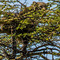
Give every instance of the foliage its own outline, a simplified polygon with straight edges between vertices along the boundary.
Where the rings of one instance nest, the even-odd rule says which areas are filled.
[[[8,60],[11,59],[15,59],[16,57],[16,60],[23,60],[24,58],[28,60],[33,58],[37,58],[38,59],[37,57],[41,57],[46,60],[49,60],[49,58],[46,58],[45,54],[52,54],[50,55],[54,56],[52,55],[57,56],[57,55],[60,56],[60,47],[58,43],[56,44],[55,38],[54,40],[53,37],[58,36],[60,36],[60,19],[59,21],[60,15],[60,11],[57,7],[51,8],[52,7],[54,3],[50,3],[44,8],[47,8],[45,11],[42,6],[41,10],[40,8],[39,10],[40,6],[38,6],[38,3],[35,7],[31,8],[33,7],[24,8],[24,10],[18,13],[15,13],[7,12],[7,10],[15,9],[18,8],[13,6],[13,9],[11,5],[9,9],[7,8],[5,8],[2,12],[2,9],[0,9],[1,10],[0,13],[1,11],[0,15],[3,14],[4,14],[0,21],[0,24],[3,24],[2,29],[3,27],[3,31],[0,31],[0,32],[7,33],[7,35],[0,36],[0,43],[2,50],[1,49],[2,53],[1,52],[2,57],[6,57]],[[1,7],[3,8],[5,7],[5,5],[3,6]],[[55,51],[54,50],[59,52],[57,53],[58,52],[53,52]],[[4,55],[2,55],[3,52]],[[6,2],[4,3],[6,4]],[[24,13],[21,13],[22,12]]]

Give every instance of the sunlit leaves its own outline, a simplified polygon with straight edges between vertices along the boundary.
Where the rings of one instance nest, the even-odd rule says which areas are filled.
[[[5,20],[0,20],[1,21],[5,24],[8,24],[10,26],[5,25],[4,28],[5,29],[4,32],[6,29],[7,33],[9,31],[10,32],[9,35],[11,32],[11,24],[14,22],[16,24],[16,28],[15,29],[16,33],[8,36],[6,38],[2,37],[2,36],[0,37],[4,39],[1,40],[5,43],[9,41],[9,43],[4,45],[8,45],[12,43],[11,38],[11,36],[15,36],[17,42],[17,46],[19,46],[21,42],[22,45],[23,42],[22,41],[26,40],[23,38],[27,38],[25,39],[29,42],[27,43],[31,45],[26,47],[29,47],[34,43],[32,42],[37,43],[41,43],[41,41],[44,45],[44,43],[48,43],[52,44],[48,41],[52,40],[52,37],[60,34],[58,34],[60,31],[60,13],[59,9],[55,9],[58,7],[52,8],[51,9],[49,8],[53,6],[48,4],[50,6],[46,9],[48,10],[39,9],[35,9],[36,7],[35,8],[29,7],[28,6],[25,10],[24,8],[23,11],[22,11],[18,14],[17,15],[14,13],[6,13],[7,10],[10,10],[14,8],[17,9],[13,6],[9,6],[9,4],[4,10],[5,13],[4,14]],[[47,51],[49,48],[46,48]],[[6,6],[2,6],[3,8]],[[55,53],[53,54],[52,52],[53,56]],[[49,3],[52,4],[54,3]],[[22,14],[20,13],[23,12]]]
[[[1,59],[4,57],[0,56],[0,60]]]

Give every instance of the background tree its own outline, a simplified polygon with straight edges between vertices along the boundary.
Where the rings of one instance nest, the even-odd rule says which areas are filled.
[[[56,43],[56,39],[54,39],[54,36],[59,36],[60,34],[59,34],[60,32],[59,15],[60,17],[59,13],[60,13],[58,8],[55,7],[53,8],[50,7],[55,3],[51,3],[50,1],[50,3],[45,5],[44,3],[44,5],[40,3],[40,6],[38,3],[34,2],[33,3],[31,7],[27,7],[23,4],[17,0],[22,6],[22,9],[23,11],[17,13],[13,12],[15,13],[11,13],[10,10],[14,8],[15,9],[18,7],[14,6],[16,7],[8,5],[9,6],[11,7],[8,9],[9,8],[5,8],[7,3],[9,1],[6,1],[4,6],[0,7],[2,8],[2,7],[6,9],[3,9],[3,12],[2,9],[0,15],[3,14],[4,14],[2,19],[0,21],[1,24],[3,24],[2,27],[3,31],[2,29],[0,32],[6,33],[8,34],[6,34],[2,36],[1,36],[0,40],[1,50],[1,55],[3,58],[7,58],[8,60],[11,59],[21,60],[25,59],[27,60],[35,58],[38,59],[39,56],[39,58],[41,57],[46,60],[48,60],[50,59],[46,57],[47,54],[51,54],[53,59],[53,55],[58,56],[56,55],[60,56],[60,47],[58,43]],[[59,52],[57,53],[58,52],[53,52],[55,51],[54,50]],[[45,9],[42,8],[46,7],[45,8]],[[8,10],[9,12],[6,11]],[[11,0],[10,2],[12,2]],[[14,2],[16,2],[15,0]]]

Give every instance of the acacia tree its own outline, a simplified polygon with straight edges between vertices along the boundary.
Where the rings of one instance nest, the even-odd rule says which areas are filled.
[[[17,0],[23,7],[21,8],[24,10],[18,13],[15,13],[7,12],[7,9],[10,10],[14,8],[14,9],[17,8],[13,6],[13,7],[9,5],[7,5],[11,7],[9,8],[10,9],[6,8],[2,11],[1,9],[0,13],[1,11],[0,15],[3,14],[4,14],[0,21],[0,25],[1,23],[2,25],[0,33],[7,33],[7,34],[0,37],[0,45],[2,49],[0,50],[2,51],[0,55],[0,56],[4,58],[5,56],[8,60],[12,59],[21,60],[25,59],[27,60],[35,58],[38,59],[37,57],[41,57],[46,60],[48,60],[50,59],[46,57],[45,54],[48,55],[46,54],[51,54],[53,59],[53,55],[57,55],[60,56],[60,52],[59,54],[60,49],[59,49],[60,47],[58,43],[56,45],[55,39],[52,38],[55,36],[59,36],[60,34],[59,35],[60,29],[59,25],[60,21],[59,20],[60,16],[59,18],[60,14],[58,13],[60,13],[58,8],[55,9],[55,8],[50,9],[50,8],[52,4],[48,4],[47,3],[48,7],[46,6],[44,7],[48,9],[44,10],[43,8],[44,6],[38,6],[38,4],[34,5],[33,3],[32,6],[33,7],[30,7],[26,8],[26,6]],[[6,6],[7,2],[6,0],[4,7],[3,5],[2,8],[4,8]],[[54,50],[58,51],[58,53],[56,52],[54,52]],[[20,53],[19,54],[19,55],[16,54]],[[39,8],[41,7],[41,9]],[[33,47],[35,48],[32,48]]]

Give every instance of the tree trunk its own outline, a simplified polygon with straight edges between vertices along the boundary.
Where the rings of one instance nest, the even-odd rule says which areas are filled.
[[[16,55],[16,41],[15,36],[16,35],[12,36],[12,47],[13,51],[12,58],[15,59]],[[14,35],[12,34],[16,33],[16,25],[13,21],[11,24],[11,35]]]

